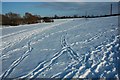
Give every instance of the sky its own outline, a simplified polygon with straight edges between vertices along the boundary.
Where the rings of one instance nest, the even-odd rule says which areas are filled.
[[[19,14],[23,15],[26,13],[24,12],[29,12],[35,15],[38,14],[36,15],[45,16],[54,16],[55,14],[61,16],[65,16],[63,15],[67,16],[78,15],[82,16],[86,14],[87,13],[89,15],[100,15],[109,14],[110,12],[110,4],[112,3],[113,5],[113,13],[117,13],[118,7],[118,2],[6,2],[2,2],[2,13],[4,14],[10,12],[18,13]]]
[[[118,2],[120,0],[0,0],[3,2],[37,2],[35,1],[40,2]]]

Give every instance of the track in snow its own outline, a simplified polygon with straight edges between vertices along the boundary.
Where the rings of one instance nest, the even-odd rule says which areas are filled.
[[[59,51],[55,53],[55,54],[50,60],[41,62],[37,67],[28,74],[25,76],[19,78],[32,78],[32,79],[37,77],[40,73],[45,71],[48,67],[51,67],[54,63],[54,61],[58,58],[65,52],[67,53],[65,54],[69,54],[73,60],[78,61],[79,63],[79,58],[78,54],[77,54],[73,51],[71,47],[69,47],[66,41],[65,37],[63,37],[61,41],[61,43],[62,49]],[[45,65],[47,66],[44,66]]]
[[[13,71],[16,66],[20,64],[20,62],[24,60],[30,53],[32,51],[32,47],[30,46],[30,42],[28,42],[28,50],[20,57],[12,63],[8,70],[6,70],[4,74],[3,74],[1,79],[5,80],[3,79],[8,77],[6,76],[10,76],[8,75]]]
[[[104,29],[102,26],[104,25],[100,24],[97,27],[99,28],[93,27],[102,20],[104,21],[100,23],[108,22],[107,21],[109,22],[110,20],[106,18],[100,19],[93,19],[85,21],[84,21],[80,23],[79,20],[75,19],[75,23],[74,20],[68,20],[63,22],[57,23],[52,24],[41,28],[37,28],[37,25],[35,28],[22,30],[21,31],[5,35],[1,37],[4,41],[2,50],[4,50],[4,52],[1,57],[2,57],[4,62],[3,64],[7,65],[7,60],[11,60],[13,62],[8,64],[11,64],[3,70],[2,79],[11,77],[18,78],[37,78],[41,77],[42,74],[44,74],[44,77],[55,78],[80,78],[99,77],[113,77],[117,78],[118,76],[117,69],[117,62],[115,62],[119,60],[118,54],[120,49],[119,41],[120,35],[116,34],[118,28],[113,25],[106,23]],[[96,32],[91,31],[86,29],[90,24],[90,27],[96,30]],[[26,71],[24,74],[20,73],[20,68],[22,68],[24,72],[25,71]],[[30,67],[32,66],[29,64],[34,64],[34,62],[36,62],[34,67]],[[31,68],[27,71],[26,68],[27,65]],[[47,58],[45,58],[41,59],[41,56],[47,56]],[[27,63],[26,64],[27,59],[29,61],[30,59],[31,63]],[[56,68],[58,67],[62,68],[59,70]],[[60,36],[62,35],[61,39],[59,39],[59,35]],[[33,55],[37,56],[36,57],[32,58]],[[16,58],[12,60],[10,57]],[[107,29],[106,26],[111,28]],[[84,49],[86,49],[86,52],[84,52]],[[61,62],[65,63],[61,65]],[[71,61],[67,61],[67,58],[69,60]],[[62,61],[62,59],[65,60],[66,61]],[[90,49],[88,48],[93,47]],[[18,71],[18,74],[14,74],[17,73]],[[52,45],[50,44],[53,43]]]

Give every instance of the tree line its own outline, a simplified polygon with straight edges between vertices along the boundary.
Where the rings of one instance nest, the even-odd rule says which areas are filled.
[[[26,12],[28,13],[24,13],[26,14],[22,17],[21,18],[20,14],[10,12],[5,14],[0,14],[0,18],[1,16],[2,18],[1,22],[2,21],[0,24],[3,25],[15,26],[19,25],[30,24],[40,23],[45,22],[54,22],[54,20],[48,17],[42,17],[38,15],[34,15],[30,13]]]
[[[32,24],[45,22],[46,23],[50,22],[54,22],[54,19],[60,19],[75,18],[94,18],[105,17],[116,16],[120,16],[120,14],[113,14],[103,15],[95,16],[93,15],[89,16],[91,15],[80,16],[76,15],[70,16],[59,16],[55,15],[52,17],[42,17],[39,15],[34,15],[30,13],[26,12],[24,15],[24,16],[21,17],[20,14],[10,12],[5,14],[0,14],[0,19],[1,19],[2,16],[2,20],[0,20],[0,23],[2,25],[4,25],[9,26],[7,25],[14,26],[28,24]]]

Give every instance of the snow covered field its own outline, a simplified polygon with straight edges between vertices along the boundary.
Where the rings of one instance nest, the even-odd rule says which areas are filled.
[[[0,36],[2,40],[2,46],[0,50],[2,51],[2,73],[0,77],[5,78],[105,78],[103,77],[110,78],[118,78],[118,64],[119,56],[118,54],[120,50],[119,40],[120,36],[118,33],[118,17],[108,17],[108,18],[84,19],[69,19],[57,20],[56,19],[54,23],[43,23],[28,25],[24,25],[9,27],[4,27],[2,30],[2,36]]]

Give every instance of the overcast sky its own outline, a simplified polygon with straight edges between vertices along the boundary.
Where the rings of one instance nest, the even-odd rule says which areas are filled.
[[[66,15],[64,16],[78,15],[82,16],[85,15],[86,11],[88,15],[100,15],[109,14],[110,12],[110,4],[112,3],[113,5],[113,13],[117,13],[118,7],[118,2],[4,2],[2,4],[2,13],[4,14],[10,12],[18,13],[19,14],[24,15],[25,12],[29,12],[33,14],[37,14],[43,16],[54,16],[56,14],[60,16]]]

